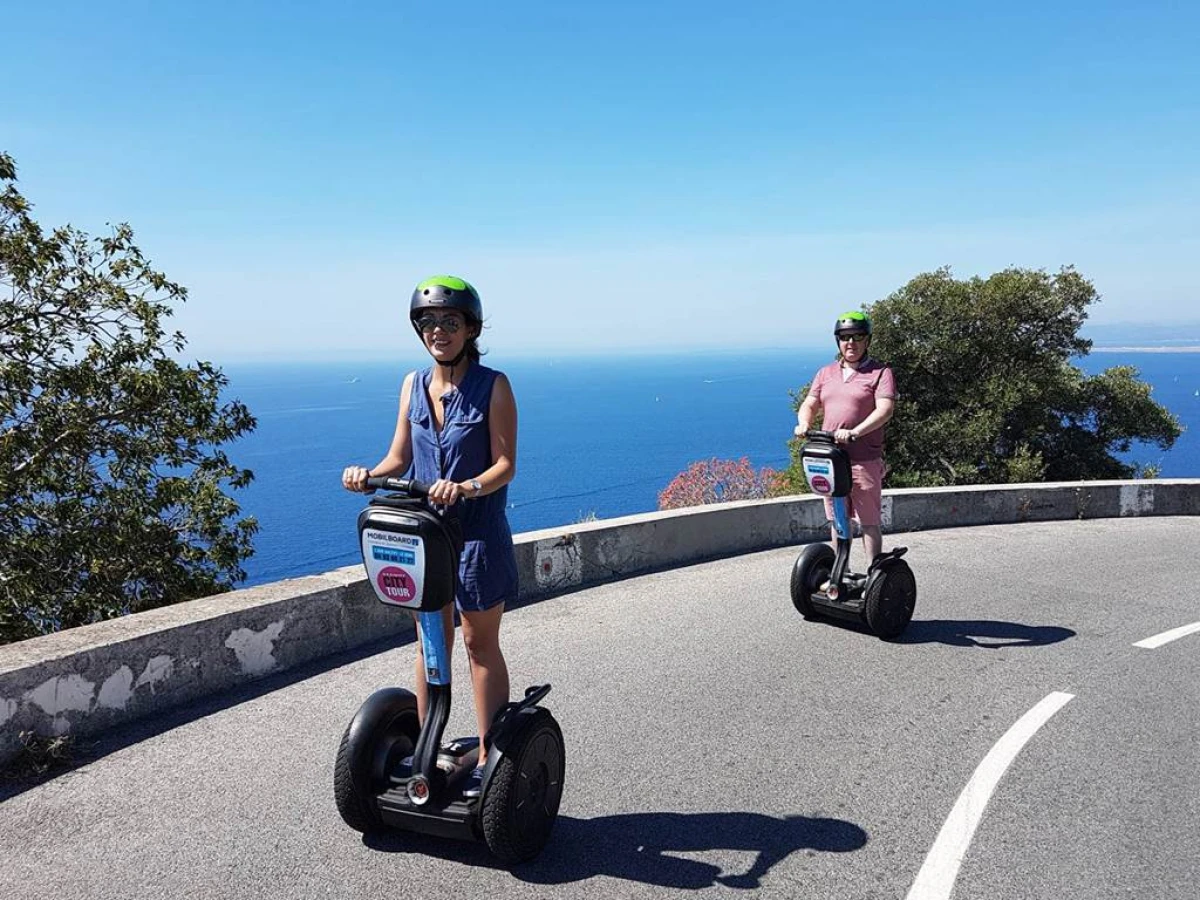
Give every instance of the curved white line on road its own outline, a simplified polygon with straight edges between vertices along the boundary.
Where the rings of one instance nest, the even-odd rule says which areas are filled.
[[[1177,639],[1200,631],[1200,622],[1182,626],[1134,643],[1132,646],[1149,649],[1154,649]]]
[[[1042,700],[1017,721],[992,748],[979,765],[957,800],[933,845],[907,896],[907,900],[949,900],[962,861],[989,799],[1001,777],[1023,747],[1046,722],[1075,695],[1055,691]]]

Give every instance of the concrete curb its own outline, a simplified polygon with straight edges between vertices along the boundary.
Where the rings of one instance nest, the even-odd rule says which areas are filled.
[[[20,732],[84,737],[218,693],[250,681],[385,638],[412,632],[411,618],[376,602],[358,565],[315,576],[288,580],[181,604],[0,647],[0,766],[18,753]],[[712,559],[827,539],[828,531],[821,499],[809,495],[762,501],[737,502],[578,524],[516,536],[521,603],[607,581]],[[884,530],[901,532],[960,526],[1093,518],[1200,515],[1200,478],[892,490],[884,494]]]

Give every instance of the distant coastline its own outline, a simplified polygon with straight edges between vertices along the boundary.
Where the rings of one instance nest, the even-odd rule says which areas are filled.
[[[1181,346],[1108,346],[1100,347],[1092,346],[1090,353],[1111,352],[1138,353],[1200,353],[1200,345],[1185,345]]]

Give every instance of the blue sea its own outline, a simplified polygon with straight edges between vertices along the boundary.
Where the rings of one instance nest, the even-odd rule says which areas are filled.
[[[509,488],[510,522],[516,533],[657,509],[657,494],[692,462],[706,458],[747,459],[756,466],[786,467],[794,418],[789,393],[799,389],[831,355],[823,350],[775,350],[756,353],[711,352],[649,357],[506,359],[494,351],[483,361],[509,375],[519,409],[518,476]],[[259,422],[256,431],[226,448],[234,462],[255,472],[253,485],[234,493],[245,514],[257,517],[256,554],[245,563],[248,586],[357,563],[355,518],[365,499],[341,490],[339,477],[346,464],[374,465],[385,453],[395,426],[399,388],[405,373],[425,363],[415,357],[390,363],[276,363],[224,365],[229,395],[246,403]],[[1147,353],[1094,351],[1080,366],[1091,373],[1122,364],[1134,365],[1154,389],[1154,398],[1171,410],[1188,430],[1169,452],[1143,447],[1129,455],[1139,462],[1160,464],[1163,477],[1200,477],[1200,353]]]

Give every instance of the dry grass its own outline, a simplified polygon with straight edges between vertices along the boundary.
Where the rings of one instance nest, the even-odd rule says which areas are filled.
[[[54,770],[69,768],[74,762],[76,750],[75,742],[71,735],[57,736],[43,736],[30,731],[19,732],[18,738],[22,746],[16,756],[0,770],[0,777],[11,779],[37,778]]]

